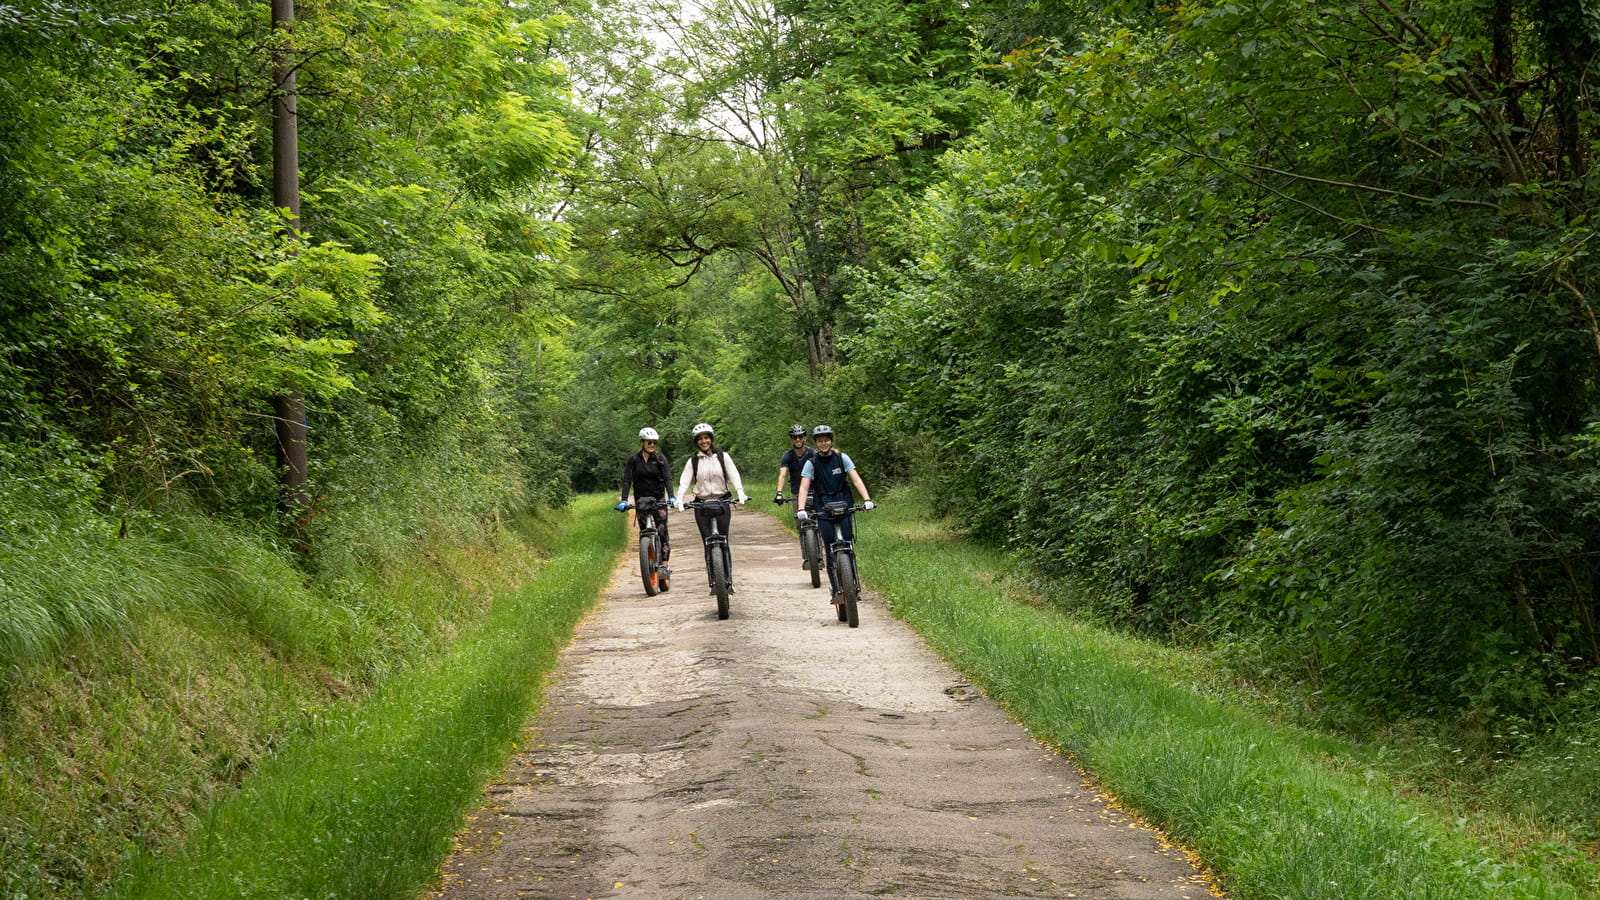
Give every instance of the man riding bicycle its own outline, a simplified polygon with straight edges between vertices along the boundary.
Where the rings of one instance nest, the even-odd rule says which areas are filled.
[[[830,502],[841,501],[850,503],[852,486],[867,510],[875,506],[852,460],[845,454],[834,449],[834,432],[828,425],[817,425],[812,433],[815,455],[804,464],[798,492],[796,518],[803,521],[809,517],[808,500],[815,500],[809,505],[819,508]],[[830,584],[830,601],[838,603],[839,591],[832,550],[838,540],[853,540],[853,518],[847,517],[819,516],[818,526],[825,548],[825,557]]]
[[[636,499],[649,498],[660,502],[648,514],[655,519],[661,543],[661,563],[665,564],[670,557],[671,547],[667,527],[668,515],[667,504],[671,502],[670,487],[670,463],[665,453],[658,450],[659,434],[653,429],[645,426],[638,433],[641,450],[625,460],[621,485],[621,501],[615,508],[620,511],[627,510],[630,487]],[[640,515],[636,517],[636,523],[643,529],[645,520],[642,509]]]
[[[788,430],[792,446],[781,456],[774,502],[781,505],[784,501],[784,485],[787,478],[792,496],[798,498],[803,466],[816,455],[814,449],[806,444],[806,429],[797,423]],[[807,568],[807,560],[802,552],[802,567]]]

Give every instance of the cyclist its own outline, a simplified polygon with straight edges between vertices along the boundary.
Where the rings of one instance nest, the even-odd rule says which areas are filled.
[[[781,505],[784,500],[784,485],[787,478],[792,496],[798,498],[800,481],[804,464],[815,456],[815,450],[806,444],[806,429],[801,425],[795,424],[788,431],[792,446],[781,456],[774,502]],[[808,562],[802,552],[802,568],[808,568]]]
[[[675,503],[679,511],[683,511],[685,502],[695,499],[718,498],[722,499],[735,498],[737,503],[743,504],[749,500],[742,486],[742,480],[732,457],[714,443],[714,432],[711,424],[701,423],[693,427],[692,439],[697,449],[686,464],[681,474]],[[719,514],[702,508],[696,508],[696,522],[703,540],[710,534],[713,520],[722,535],[728,535],[732,509],[725,506]],[[706,547],[708,580],[712,569],[710,556],[711,550]],[[730,582],[729,591],[734,590]]]
[[[629,456],[624,463],[621,487],[621,500],[615,508],[620,511],[628,509],[628,499],[631,488],[636,499],[646,497],[662,501],[650,514],[655,518],[661,543],[661,563],[665,564],[670,557],[671,547],[667,527],[668,513],[666,504],[672,502],[670,491],[670,463],[666,454],[658,449],[659,435],[654,429],[645,426],[638,433],[641,450],[637,453]],[[635,517],[638,524],[643,527],[643,518]]]
[[[875,506],[854,464],[847,455],[834,449],[834,432],[828,425],[818,425],[813,430],[814,457],[804,464],[798,494],[796,518],[803,521],[808,517],[808,501],[816,491],[813,506],[819,508],[830,501],[850,501],[852,486],[864,505],[869,510]],[[825,548],[824,552],[830,584],[832,602],[839,602],[839,591],[832,553],[833,545],[840,539],[853,540],[852,516],[837,519],[821,515],[817,525]]]

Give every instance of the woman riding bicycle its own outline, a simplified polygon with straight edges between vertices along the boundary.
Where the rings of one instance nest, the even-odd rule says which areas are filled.
[[[854,464],[847,455],[834,449],[834,432],[828,425],[817,425],[811,434],[816,454],[803,467],[798,496],[796,518],[803,521],[808,517],[808,505],[820,509],[830,502],[842,501],[850,503],[852,486],[866,509],[872,509],[874,504]],[[832,602],[837,603],[839,590],[832,550],[837,540],[853,540],[853,522],[850,516],[840,518],[825,515],[819,516],[818,527],[826,549],[824,553],[830,584]]]
[[[642,506],[636,520],[640,528],[644,527],[647,515],[655,519],[661,543],[661,563],[665,564],[670,557],[671,549],[667,523],[670,482],[670,463],[665,453],[658,450],[659,435],[653,428],[645,427],[638,432],[641,451],[628,457],[624,464],[621,486],[621,500],[615,508],[620,511],[628,509],[628,499],[631,487],[636,501],[647,498],[658,502],[647,512]]]
[[[728,499],[736,497],[736,502],[742,504],[748,501],[738,470],[731,456],[714,444],[714,433],[710,424],[702,423],[693,427],[692,438],[697,449],[683,468],[677,491],[677,509],[683,511],[685,502],[695,499]],[[696,508],[696,522],[703,540],[711,533],[713,521],[722,535],[728,535],[732,509],[724,504],[720,511]],[[708,580],[712,569],[710,558],[711,549],[706,547]]]

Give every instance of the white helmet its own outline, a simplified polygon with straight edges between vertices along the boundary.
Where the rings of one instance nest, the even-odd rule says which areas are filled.
[[[641,441],[647,440],[652,441],[659,441],[659,435],[653,428],[645,427],[639,431],[638,436]]]
[[[705,423],[701,423],[694,426],[691,436],[696,441],[701,434],[714,435],[714,431],[711,425]]]

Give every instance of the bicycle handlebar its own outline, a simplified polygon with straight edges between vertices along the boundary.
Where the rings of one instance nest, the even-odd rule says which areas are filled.
[[[700,508],[708,506],[723,505],[739,505],[739,501],[735,498],[709,498],[693,500],[682,504],[685,508]]]
[[[851,513],[859,511],[867,511],[867,507],[863,505],[856,505],[848,508],[844,513]],[[779,501],[780,504],[794,503],[798,502],[797,497],[786,497]],[[813,510],[819,513],[825,512],[824,508],[814,506],[814,501],[812,501],[812,505],[808,507],[808,512]],[[807,501],[811,501],[810,497]]]
[[[865,505],[856,505],[848,507],[842,511],[838,512],[831,512],[825,507],[819,507],[815,509],[816,514],[828,516],[832,518],[836,518],[851,514],[858,511],[869,511]]]

